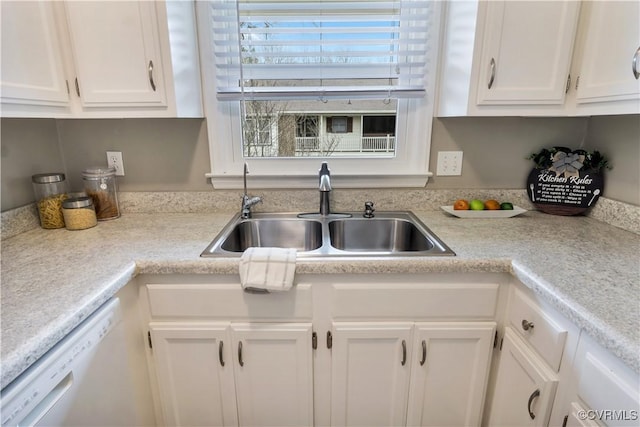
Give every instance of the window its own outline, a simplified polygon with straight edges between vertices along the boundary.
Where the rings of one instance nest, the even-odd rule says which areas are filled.
[[[353,117],[326,117],[327,128],[327,132],[332,133],[349,133],[353,132]]]
[[[317,170],[322,159],[328,161],[337,185],[424,185],[427,180],[437,46],[439,2],[428,0],[329,0],[321,2],[310,0],[213,0],[208,2],[197,2],[199,36],[212,169],[210,175],[214,186],[221,188],[238,187],[243,163],[248,162],[252,177],[258,176],[263,187],[309,187],[317,185]],[[270,146],[269,150],[255,148]]]

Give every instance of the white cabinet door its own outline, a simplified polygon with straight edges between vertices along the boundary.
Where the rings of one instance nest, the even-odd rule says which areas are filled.
[[[312,328],[310,323],[271,324],[245,323],[232,323],[232,329],[236,387],[237,393],[239,426],[313,426],[313,379]]]
[[[153,346],[152,350],[156,368],[160,398],[165,425],[178,426],[236,426],[237,422],[234,381],[229,330],[229,323],[182,323],[151,323],[150,328]]]
[[[412,367],[407,426],[479,426],[482,419],[483,406],[492,352],[495,328],[495,322],[454,322],[440,323],[417,323],[413,347]]]
[[[488,425],[493,426],[546,426],[549,420],[558,380],[556,375],[516,334],[510,327],[506,327],[504,335]]]
[[[72,55],[78,83],[77,88],[83,109],[106,107],[120,107],[124,108],[143,107],[166,108],[167,102],[163,62],[171,59],[162,57],[156,7],[163,5],[147,1],[67,1],[65,7]]]
[[[479,66],[477,101],[479,105],[534,105],[539,104],[563,105],[578,20],[580,2],[564,0],[562,1],[494,1],[486,2],[486,18],[484,24],[484,35]]]
[[[640,1],[594,1],[584,3],[581,25],[582,29],[581,58],[578,65],[579,83],[577,87],[576,100],[578,107],[593,103],[616,101],[627,101],[627,110],[614,109],[602,111],[613,114],[624,113],[640,113]],[[601,108],[616,108],[616,105],[605,105]]]
[[[0,86],[3,117],[20,115],[26,105],[38,111],[51,111],[68,112],[69,100],[61,51],[61,42],[56,27],[54,3],[49,1],[1,1],[0,5],[1,9],[1,61]]]
[[[386,322],[382,323],[368,322],[335,322],[332,329],[333,342],[332,349],[331,426],[398,426],[405,425],[411,358],[411,350],[413,322]]]

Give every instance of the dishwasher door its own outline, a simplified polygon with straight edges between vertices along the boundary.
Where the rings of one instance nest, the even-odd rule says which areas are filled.
[[[1,426],[138,426],[155,424],[153,406],[147,396],[140,396],[140,388],[131,382],[136,380],[128,357],[124,324],[121,320],[120,303],[119,298],[113,298],[106,303],[1,392]]]

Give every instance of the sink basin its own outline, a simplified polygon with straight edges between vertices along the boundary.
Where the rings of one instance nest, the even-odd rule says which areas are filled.
[[[271,247],[294,248],[298,250],[298,257],[313,257],[324,258],[329,257],[422,256],[455,256],[454,252],[449,248],[411,212],[376,212],[375,218],[362,218],[362,211],[324,216],[318,214],[274,213],[254,213],[251,219],[242,219],[238,213],[202,253],[202,257],[240,256],[248,247]]]
[[[415,224],[407,220],[395,218],[353,218],[336,220],[329,222],[330,245],[340,250],[361,252],[365,251],[382,252],[401,252],[428,251],[434,249],[434,244],[425,233],[421,232]]]
[[[243,220],[237,223],[221,243],[221,249],[231,252],[242,252],[250,247],[269,247],[294,248],[300,251],[307,251],[314,250],[322,246],[322,225],[319,221],[279,218],[281,219],[253,219]]]

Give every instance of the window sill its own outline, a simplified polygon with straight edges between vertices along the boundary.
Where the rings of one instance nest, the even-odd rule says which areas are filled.
[[[429,172],[425,175],[396,175],[392,176],[370,175],[332,175],[332,187],[337,188],[423,188],[433,173]],[[248,186],[252,189],[310,189],[318,187],[318,174],[306,175],[267,175],[251,174],[247,176]],[[243,189],[243,175],[219,175],[208,173],[204,176],[210,179],[214,189]]]

